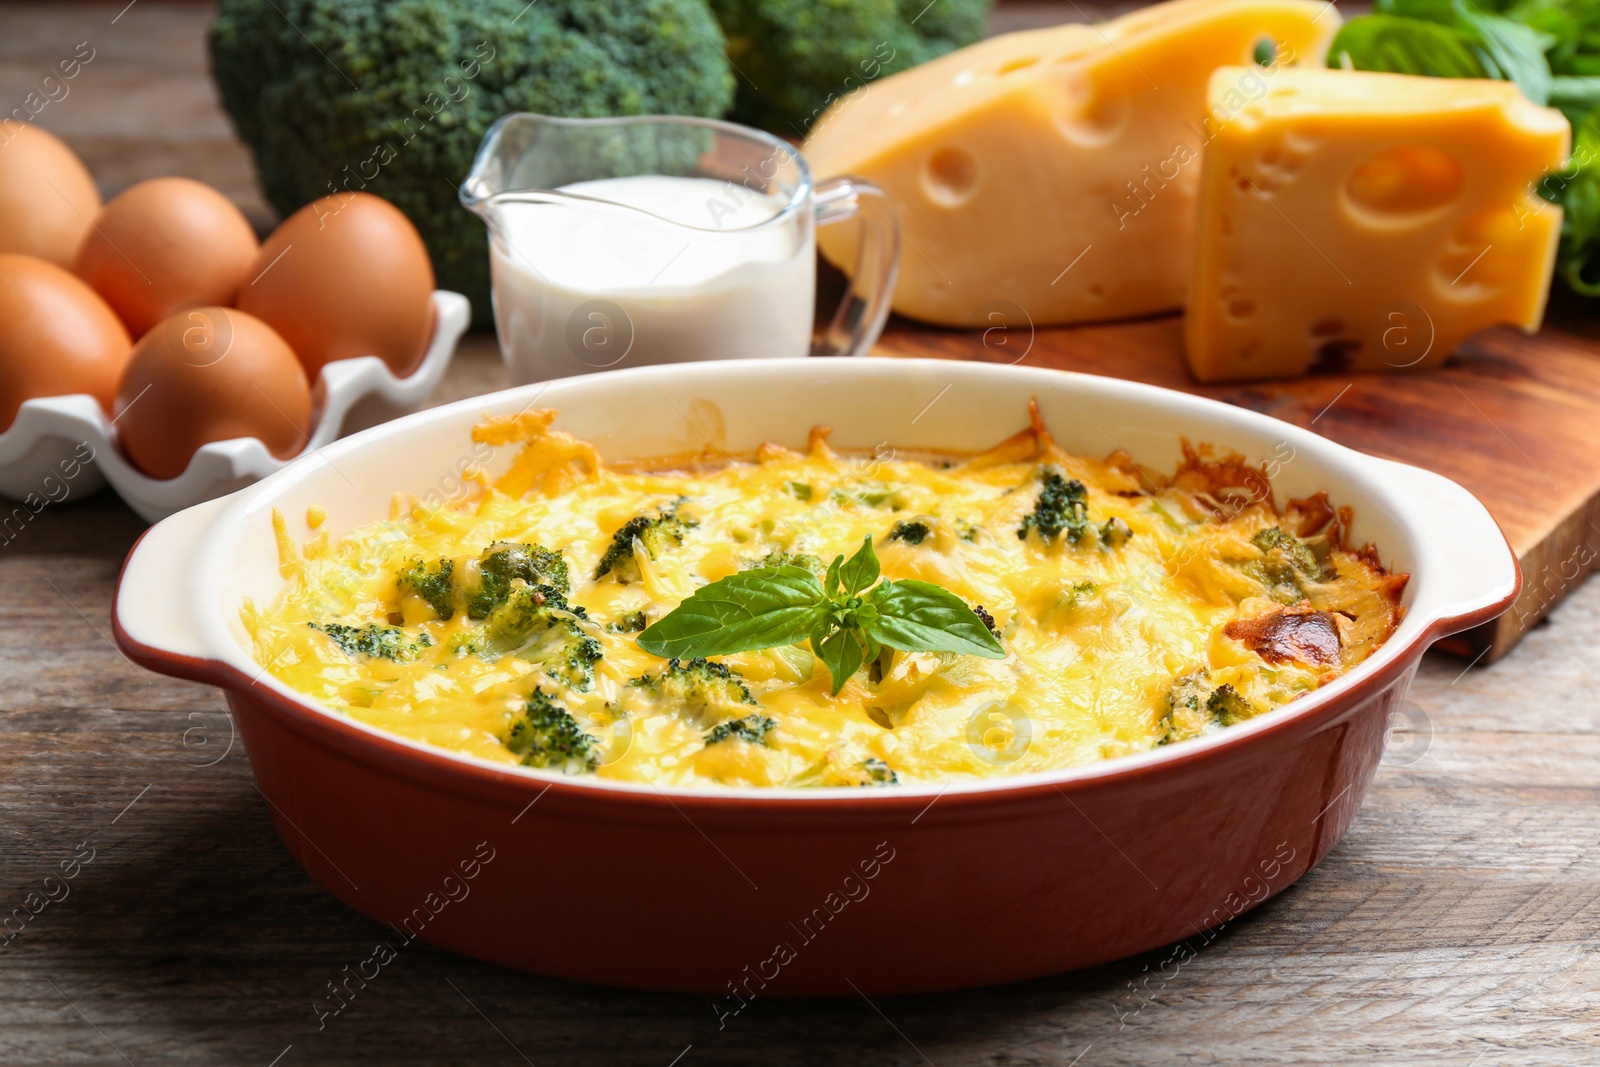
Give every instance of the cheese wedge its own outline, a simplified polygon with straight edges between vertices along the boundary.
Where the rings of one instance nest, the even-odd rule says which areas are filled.
[[[1347,71],[1283,71],[1264,98],[1242,103],[1204,149],[1194,281],[1186,324],[1187,353],[1193,373],[1202,381],[1292,375],[1315,369],[1372,371],[1437,366],[1470,332],[1495,323],[1511,323],[1533,331],[1541,321],[1553,269],[1562,211],[1533,194],[1532,183],[1567,157],[1571,128],[1559,111],[1532,104],[1510,83]],[[1242,71],[1223,68],[1211,80],[1211,103],[1218,107]]]
[[[977,325],[996,300],[1018,307],[1037,325],[1144,315],[1182,306],[1191,268],[1194,201],[1208,120],[1204,99],[1209,76],[1218,66],[1251,62],[1264,40],[1276,45],[1272,64],[1245,72],[1239,91],[1260,97],[1289,63],[1321,64],[1341,19],[1324,0],[1171,0],[1096,26],[1076,24],[999,36],[867,86],[826,113],[814,127],[804,151],[819,178],[853,174],[879,184],[895,202],[904,245],[894,307],[903,314],[943,325]],[[818,242],[827,258],[847,271],[855,264],[855,226],[819,229]]]

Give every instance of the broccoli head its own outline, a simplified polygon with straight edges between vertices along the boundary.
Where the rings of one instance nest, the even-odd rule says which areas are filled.
[[[752,713],[741,718],[721,723],[705,734],[705,745],[710,746],[735,737],[753,744],[766,744],[765,738],[768,732],[776,726],[776,722],[768,716]]]
[[[931,533],[930,525],[920,521],[897,521],[892,528],[888,536],[891,541],[898,540],[913,546],[920,545]]]
[[[515,590],[526,587],[535,593],[538,602],[585,618],[584,609],[567,604],[566,595],[570,590],[568,567],[561,553],[535,545],[498,542],[487,547],[476,559],[424,561],[415,559],[401,568],[396,577],[400,597],[419,596],[441,619],[448,619],[463,608],[471,619],[486,619],[508,602]]]
[[[1276,527],[1260,530],[1251,540],[1251,544],[1262,552],[1261,559],[1249,561],[1243,567],[1244,572],[1262,584],[1270,597],[1284,604],[1295,604],[1304,596],[1306,584],[1330,580],[1337,570],[1318,555],[1317,547],[1321,547],[1325,554],[1329,546],[1324,539],[1314,545]]]
[[[641,632],[648,627],[648,619],[646,613],[641,609],[624,614],[610,624],[609,629],[615,633],[634,633]]]
[[[402,567],[397,576],[397,583],[401,597],[416,596],[425,602],[441,620],[450,620],[456,611],[453,575],[454,562],[448,558],[429,564],[421,560],[414,560]]]
[[[318,624],[313,622],[306,625],[325,634],[347,654],[386,659],[398,662],[408,662],[415,659],[423,650],[433,645],[432,639],[424,632],[414,637],[399,627],[373,624],[361,627],[335,623]]]
[[[451,644],[459,654],[495,658],[510,654],[539,665],[553,678],[564,682],[575,691],[587,691],[594,681],[594,666],[603,656],[602,646],[596,639],[586,634],[568,610],[546,598],[536,589],[519,585],[480,625],[456,634]]]
[[[222,0],[209,37],[212,73],[237,132],[252,150],[265,197],[284,216],[315,198],[348,191],[366,191],[391,201],[415,223],[428,247],[440,286],[467,294],[481,324],[490,321],[486,230],[465,215],[455,189],[468,173],[485,132],[498,117],[519,111],[570,117],[654,114],[722,116],[733,97],[734,79],[724,52],[722,34],[705,0],[475,0]]]
[[[662,706],[684,711],[697,720],[712,722],[745,716],[748,707],[758,704],[740,676],[722,663],[696,658],[685,662],[674,658],[658,673],[634,678],[629,685],[654,697]]]
[[[524,766],[558,770],[572,774],[593,770],[600,762],[600,741],[583,730],[572,715],[541,689],[536,688],[532,694],[523,715],[512,723],[505,744]]]
[[[567,608],[565,597],[571,591],[567,565],[561,554],[534,545],[499,542],[488,546],[480,556],[472,588],[463,591],[470,618],[484,618],[509,598],[514,583],[520,580],[536,590],[555,607]]]
[[[1163,731],[1159,744],[1165,744],[1198,736],[1210,725],[1231,726],[1254,717],[1258,710],[1230,684],[1214,685],[1207,672],[1198,671],[1175,678],[1166,696],[1166,713],[1160,724]]]
[[[614,533],[610,544],[597,565],[594,576],[596,581],[610,573],[621,584],[639,580],[641,576],[634,553],[634,542],[641,543],[651,559],[658,558],[661,552],[669,546],[682,544],[686,531],[695,524],[677,515],[681,500],[652,514],[640,515],[630,520]]]
[[[992,0],[845,0],[711,0],[727,40],[728,55],[739,76],[731,118],[793,137],[802,137],[832,103],[854,93],[871,80],[906,69],[982,38]]]
[[[775,549],[760,560],[741,562],[741,570],[794,566],[807,570],[820,577],[824,574],[825,569],[820,559],[812,554],[794,552],[782,549]]]
[[[1083,483],[1075,479],[1068,480],[1060,469],[1051,464],[1041,468],[1039,479],[1041,486],[1033,511],[1024,518],[1018,529],[1018,538],[1025,541],[1030,530],[1037,530],[1042,540],[1053,543],[1064,533],[1071,543],[1077,544],[1091,528],[1088,515],[1087,490]]]

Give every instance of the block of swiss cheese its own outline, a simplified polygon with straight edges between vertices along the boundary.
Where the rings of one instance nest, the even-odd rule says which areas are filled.
[[[1536,330],[1544,312],[1561,224],[1561,210],[1534,195],[1533,182],[1567,158],[1571,128],[1559,111],[1534,105],[1512,83],[1334,70],[1284,70],[1263,98],[1247,102],[1222,125],[1204,150],[1199,201],[1196,264],[1186,323],[1186,348],[1192,371],[1203,381],[1301,374],[1311,369],[1376,371],[1437,366],[1470,332],[1501,322]],[[1244,72],[1225,68],[1212,75],[1211,98],[1215,105]]]
[[[851,174],[881,185],[896,202],[904,249],[893,307],[904,315],[943,325],[977,325],[996,300],[1021,309],[1035,324],[1057,324],[1149,314],[1181,307],[1191,272],[1193,216],[1201,147],[1216,122],[1205,110],[1206,85],[1216,67],[1251,62],[1264,39],[1276,43],[1273,63],[1241,74],[1241,98],[1263,95],[1278,73],[1294,62],[1320,66],[1341,19],[1326,0],[1171,0],[1095,26],[1075,24],[998,36],[866,86],[818,119],[804,152],[819,178]],[[855,261],[856,226],[845,224],[818,230],[819,247],[847,273]]]

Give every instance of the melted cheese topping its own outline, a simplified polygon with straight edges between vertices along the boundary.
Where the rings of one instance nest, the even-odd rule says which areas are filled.
[[[509,742],[536,689],[552,698],[594,742],[590,760],[565,767],[605,778],[686,786],[811,786],[953,781],[1071,767],[1183,740],[1276,708],[1344,673],[1393,632],[1404,575],[1386,575],[1370,548],[1354,553],[1339,542],[1340,520],[1320,497],[1277,512],[1258,470],[1194,455],[1175,478],[1157,480],[1119,454],[1103,462],[1064,454],[1040,426],[970,460],[836,455],[820,430],[804,452],[768,445],[749,461],[660,470],[607,468],[586,444],[549,429],[551,412],[479,426],[479,441],[529,440],[511,471],[492,485],[480,475],[466,503],[431,507],[398,500],[390,519],[333,539],[319,532],[299,548],[276,516],[285,591],[271,608],[242,608],[259,662],[290,686],[361,722],[448,750],[510,764],[520,759]],[[885,578],[934,582],[991,614],[1007,654],[1001,659],[888,650],[831,696],[830,673],[805,644],[722,657],[750,697],[633,682],[667,666],[637,647],[633,612],[655,622],[700,586],[788,551],[830,560],[853,551],[872,536]],[[602,654],[585,689],[538,651],[475,652],[475,621],[461,610],[445,621],[417,595],[401,596],[396,574],[413,562],[453,559],[468,571],[486,547],[503,541],[560,551],[571,573],[571,631],[595,639]],[[1049,472],[1083,484],[1090,525],[1081,540],[1020,533]],[[597,580],[596,568],[626,522],[676,508],[682,541],[635,542],[630,558]],[[350,650],[329,634],[336,625],[386,627],[412,650],[397,659]],[[749,713],[772,720],[766,734],[712,731]],[[927,528],[919,544],[893,535],[901,522]]]

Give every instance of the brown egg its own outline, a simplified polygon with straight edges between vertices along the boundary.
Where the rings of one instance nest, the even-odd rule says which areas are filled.
[[[413,224],[393,204],[367,193],[353,193],[316,200],[289,217],[263,244],[236,303],[278,330],[298,355],[313,381],[326,362],[375,354],[402,377],[417,368],[425,352],[433,330],[431,299],[435,276],[425,247]]]
[[[23,401],[35,398],[75,394],[93,395],[109,413],[119,378],[129,358],[131,341],[127,331],[103,300],[81,280],[59,266],[31,256],[0,254],[0,433],[10,428]]]
[[[277,458],[289,459],[303,448],[311,433],[312,397],[308,382],[291,348],[268,326],[249,314],[215,306],[185,309],[159,324],[136,343],[116,397],[116,423],[122,448],[134,465],[153,477],[171,479],[183,473],[194,453],[205,443],[244,437],[258,437]]]
[[[213,188],[187,178],[161,178],[141,182],[123,191],[104,206],[78,251],[73,270],[101,294],[124,321],[135,338],[182,308],[206,305],[231,305],[259,246],[253,230],[240,210]]]
[[[76,155],[56,137],[32,125],[8,121],[0,122],[0,253],[17,253],[39,257],[62,267],[70,268],[85,233],[102,205],[100,195],[91,175]]]

